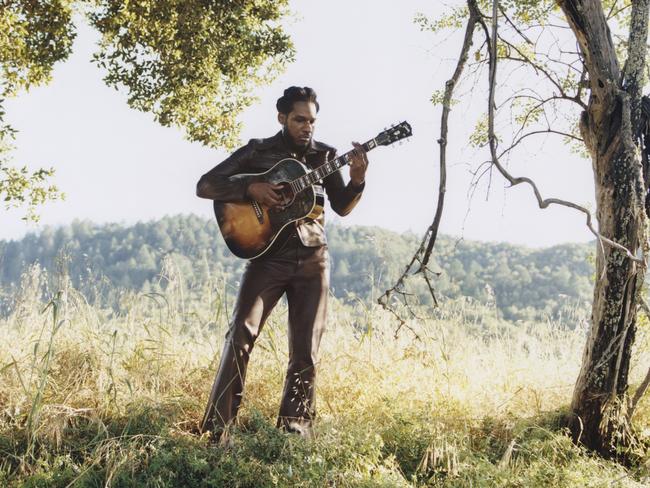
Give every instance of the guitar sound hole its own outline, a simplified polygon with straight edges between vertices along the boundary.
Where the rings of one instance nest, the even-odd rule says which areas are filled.
[[[295,198],[295,195],[292,190],[290,184],[286,182],[281,182],[283,183],[278,183],[283,186],[279,192],[282,198],[280,206],[276,208],[279,211],[283,210],[292,204]]]

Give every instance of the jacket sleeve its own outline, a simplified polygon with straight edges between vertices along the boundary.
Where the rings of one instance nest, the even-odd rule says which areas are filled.
[[[248,182],[247,178],[238,178],[235,175],[245,172],[246,163],[250,157],[252,152],[252,145],[250,142],[245,146],[241,147],[225,160],[203,175],[198,182],[196,190],[197,196],[214,200],[230,202],[238,202],[245,201]]]
[[[365,181],[360,187],[354,187],[351,182],[345,184],[340,169],[330,175],[323,179],[323,184],[329,200],[331,208],[338,214],[342,216],[349,214],[359,201],[365,185]],[[335,150],[327,153],[326,160],[331,160],[337,157]]]

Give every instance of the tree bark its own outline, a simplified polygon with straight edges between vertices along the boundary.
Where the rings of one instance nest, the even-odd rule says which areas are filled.
[[[594,175],[599,232],[606,237],[623,245],[634,254],[643,253],[645,239],[645,190],[640,157],[636,148],[641,100],[641,78],[645,65],[648,16],[648,0],[633,1],[632,21],[627,64],[622,74],[601,3],[597,0],[559,1],[558,1],[579,43],[589,77],[590,93],[588,108],[582,115],[580,129],[592,159]],[[596,278],[590,327],[580,373],[575,386],[571,407],[573,415],[570,425],[575,439],[604,455],[615,455],[618,447],[624,446],[629,440],[630,431],[627,394],[631,352],[636,330],[637,295],[645,273],[645,267],[636,263],[619,250],[608,246],[597,249]]]

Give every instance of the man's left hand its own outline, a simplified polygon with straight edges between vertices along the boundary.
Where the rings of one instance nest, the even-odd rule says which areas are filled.
[[[351,182],[355,187],[359,187],[364,183],[366,170],[369,163],[366,152],[360,143],[356,142],[351,142],[354,147],[350,164],[350,176]]]

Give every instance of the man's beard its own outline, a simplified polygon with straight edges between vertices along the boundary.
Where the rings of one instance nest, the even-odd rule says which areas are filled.
[[[290,147],[292,149],[300,152],[304,152],[311,144],[313,136],[312,135],[306,143],[300,143],[293,139],[289,132],[288,127],[285,123],[283,126],[282,133],[285,140]]]

